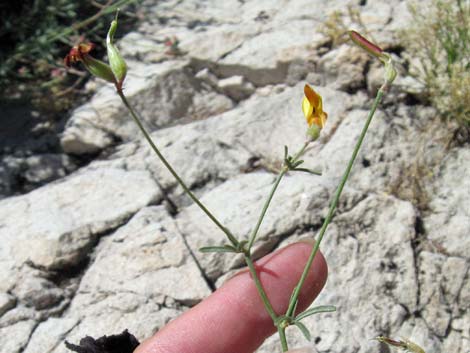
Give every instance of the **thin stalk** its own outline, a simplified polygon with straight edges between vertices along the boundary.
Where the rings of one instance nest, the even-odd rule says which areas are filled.
[[[378,92],[375,99],[359,138],[356,144],[351,157],[344,174],[338,187],[331,204],[326,218],[325,219],[316,242],[307,261],[300,279],[293,292],[286,315],[287,317],[291,317],[295,309],[295,305],[297,301],[301,289],[305,281],[314,259],[317,253],[327,228],[333,217],[339,199],[351,171],[352,167],[360,149],[370,124],[377,108],[384,94],[384,90],[381,88]]]
[[[288,349],[288,345],[286,336],[285,332],[285,328],[278,326],[278,332],[280,339],[283,353],[284,351],[285,353]]]
[[[249,242],[247,246],[249,252],[255,240],[260,227],[270,203],[279,184],[283,177],[286,173],[287,172],[287,168],[283,167],[280,173],[279,173],[264,205],[260,215],[258,219],[257,223],[250,236]]]
[[[121,89],[117,89],[117,92],[122,101],[131,114],[131,115],[145,137],[147,141],[150,145],[152,149],[161,161],[170,172],[187,194],[199,207],[226,235],[230,241],[234,246],[238,246],[238,241],[230,231],[221,224],[218,220],[202,203],[190,190],[172,167],[159,150],[148,133],[145,128],[142,124],[140,119],[127,100],[127,99]]]
[[[264,204],[260,215],[258,219],[257,223],[250,236],[247,248],[249,252],[255,240],[262,222],[272,199],[276,190],[280,183],[283,177],[288,171],[287,166],[283,166],[282,170],[278,175],[269,194],[267,199]],[[293,158],[293,163],[297,161],[302,155],[310,142],[310,139],[304,143],[303,147],[299,150]]]
[[[245,256],[245,261],[249,269],[258,292],[263,302],[265,308],[268,313],[272,319],[274,324],[277,320],[277,316],[269,300],[265,291],[257,274],[256,269],[252,260],[250,256],[246,255]]]

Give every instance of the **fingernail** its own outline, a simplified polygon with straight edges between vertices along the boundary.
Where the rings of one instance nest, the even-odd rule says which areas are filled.
[[[221,287],[227,283],[229,281],[235,277],[242,274],[247,272],[249,271],[248,268],[243,268],[243,269],[236,271],[228,275],[227,276],[222,282],[220,286]]]
[[[299,240],[298,241],[298,242],[303,243],[304,243],[308,244],[312,246],[315,244],[315,240],[309,237],[307,238],[303,238]]]

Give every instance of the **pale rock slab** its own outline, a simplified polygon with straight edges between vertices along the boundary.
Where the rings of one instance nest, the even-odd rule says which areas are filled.
[[[437,246],[442,248],[445,253],[469,259],[470,249],[470,208],[468,202],[470,198],[470,179],[462,176],[466,176],[470,175],[470,150],[464,148],[451,151],[444,160],[433,185],[430,204],[431,213],[424,220],[424,225],[428,234],[428,238]]]
[[[6,312],[11,309],[15,306],[16,302],[15,298],[11,295],[7,293],[0,293],[0,317]]]
[[[194,305],[210,294],[210,290],[190,254],[179,231],[163,207],[149,207],[140,211],[128,223],[113,234],[101,241],[96,250],[96,258],[84,276],[68,311],[60,325],[67,324],[76,320],[77,324],[66,333],[65,338],[72,342],[78,342],[80,338],[87,334],[95,337],[118,333],[128,328],[140,341],[152,335],[170,320],[180,314],[189,305]],[[52,353],[67,352],[61,343]],[[41,353],[32,346],[29,352]],[[40,334],[37,340],[47,340]]]
[[[253,93],[255,89],[253,85],[245,80],[243,76],[234,76],[224,79],[218,81],[218,88],[222,90],[223,92],[234,100],[239,101],[247,97]]]
[[[292,154],[304,143],[305,124],[300,108],[304,76],[322,96],[329,119],[321,138],[305,153],[306,167],[323,169],[323,177],[294,174],[284,179],[262,226],[256,256],[260,256],[298,234],[313,235],[325,213],[328,200],[342,173],[367,114],[370,102],[362,91],[352,96],[337,90],[362,89],[362,57],[355,66],[348,61],[352,46],[335,49],[327,80],[323,72],[308,73],[318,67],[318,51],[326,39],[317,31],[331,12],[357,2],[296,0],[290,1],[148,1],[149,17],[140,34],[130,34],[123,40],[125,56],[145,63],[132,65],[126,89],[152,131],[157,144],[190,186],[239,234],[248,235],[273,181],[274,174],[252,170],[259,168],[274,173],[281,163],[284,144]],[[180,189],[142,141],[124,144],[73,176],[22,197],[0,201],[0,235],[2,239],[0,283],[1,292],[17,295],[7,298],[7,309],[0,319],[0,339],[14,337],[1,351],[36,353],[64,353],[63,338],[76,342],[85,334],[100,335],[121,332],[125,327],[143,339],[210,293],[181,237],[182,232],[199,260],[198,246],[222,243],[223,235],[206,224],[205,216],[181,197]],[[468,228],[466,171],[468,158],[465,148],[452,150],[434,175],[430,212],[423,215],[395,190],[395,183],[408,187],[410,166],[424,145],[426,164],[434,158],[438,139],[416,132],[428,123],[423,107],[403,106],[393,90],[374,120],[357,164],[337,214],[323,245],[330,265],[330,280],[317,304],[337,304],[338,311],[309,321],[318,350],[363,353],[381,349],[371,338],[382,333],[409,338],[425,347],[427,353],[467,352],[470,338],[468,316],[470,292],[466,243]],[[63,147],[74,153],[94,153],[119,142],[141,138],[110,87],[103,86],[88,104],[76,111],[63,136]],[[31,291],[38,284],[54,295],[55,288],[35,274],[25,283],[15,283],[20,265],[31,276],[25,258],[49,269],[62,269],[88,256],[102,234],[113,233],[101,239],[67,312],[55,311],[56,318],[44,318],[49,309],[36,310],[38,292]],[[407,17],[406,2],[395,0],[387,2],[369,2],[363,7],[365,20],[379,43],[397,44],[390,30],[404,26]],[[239,75],[256,90],[237,104],[214,88],[225,78]],[[180,209],[176,223],[160,208],[147,208],[117,232],[111,233],[141,209],[162,199],[153,178],[158,180]],[[213,257],[202,267],[216,280],[219,274],[242,265],[242,261]],[[181,40],[182,57],[167,57],[162,40],[175,35]],[[415,225],[422,215],[425,235],[436,252],[418,249]],[[307,345],[296,328],[289,331],[293,348]],[[57,242],[40,245],[25,240],[36,241],[44,228]],[[275,336],[259,351],[271,353],[280,347]],[[380,67],[367,80],[371,94],[379,81]],[[67,303],[69,292],[60,287],[56,297],[65,296],[55,308]],[[425,275],[415,271],[420,260],[430,270]],[[207,77],[194,77],[194,73],[207,67]],[[64,199],[59,211],[50,206]],[[34,206],[53,211],[53,217]],[[72,188],[70,180],[82,180]],[[439,317],[442,308],[450,312]],[[11,240],[21,234],[16,245]]]
[[[68,332],[69,332],[79,324],[79,320],[75,318],[70,319],[66,318],[57,318],[51,317],[37,326],[24,350],[25,353],[39,353],[52,352],[57,348],[59,348],[64,345],[64,340]]]
[[[329,277],[325,288],[312,305],[336,305],[337,312],[318,314],[303,320],[312,333],[312,342],[308,343],[298,329],[293,326],[288,333],[290,347],[312,346],[320,351],[363,352],[378,351],[380,345],[370,339],[386,332],[397,332],[406,320],[409,310],[416,310],[418,295],[414,265],[414,256],[411,244],[415,236],[414,227],[415,212],[411,204],[387,196],[371,195],[361,200],[357,200],[354,189],[347,189],[344,195],[344,200],[355,200],[353,207],[347,210],[339,210],[325,236],[321,249],[327,260],[329,268]],[[266,342],[258,351],[263,353],[280,352],[276,335]],[[308,232],[286,239],[281,246],[306,236],[313,238],[314,234]]]
[[[444,337],[449,329],[452,322],[453,317],[464,317],[468,316],[468,308],[464,309],[464,303],[459,304],[458,297],[464,284],[464,279],[470,266],[469,262],[461,258],[453,257],[448,257],[441,254],[424,251],[420,253],[419,262],[420,303],[422,316],[423,319],[437,336]]]
[[[367,65],[370,60],[369,56],[361,49],[348,43],[340,46],[330,51],[321,57],[318,62],[318,66],[321,72],[322,72],[323,80],[328,83],[328,86],[337,88],[339,90],[349,92],[354,92],[364,87],[365,85],[365,79],[364,75],[366,63]]]
[[[255,256],[262,256],[271,250],[282,236],[292,234],[296,229],[308,226],[317,225],[326,200],[328,196],[327,190],[318,183],[318,176],[303,175],[299,173],[292,176],[285,177],[278,190],[258,234],[258,242],[255,248]],[[229,180],[203,196],[202,201],[211,212],[240,240],[247,240],[253,229],[274,181],[274,176],[268,173],[252,173]],[[228,243],[224,235],[195,204],[183,211],[179,217],[179,226],[181,230],[207,276],[214,280],[224,272],[243,265],[241,258],[219,253],[203,254],[198,252],[199,248],[205,246],[219,246]]]
[[[27,344],[29,340],[30,336],[36,325],[36,322],[32,320],[26,320],[24,321],[20,321],[10,326],[0,327],[0,342],[3,342],[0,346],[0,353],[17,353],[22,352],[23,349]]]
[[[0,327],[20,327],[25,330],[31,326],[23,323],[42,320],[49,315],[62,313],[69,301],[73,287],[59,287],[48,278],[60,271],[76,266],[88,257],[91,249],[102,233],[111,230],[124,222],[133,214],[143,207],[159,199],[159,190],[148,172],[127,171],[116,169],[105,169],[80,173],[38,189],[26,195],[2,200],[0,204],[1,225],[0,232],[2,243],[0,250],[0,262],[2,266],[0,287],[3,292],[11,292],[16,302],[16,307],[5,312],[0,319]],[[25,337],[27,343],[29,333]]]
[[[156,64],[145,64],[137,62],[128,62],[130,69],[124,85],[124,91],[130,103],[142,119],[145,125],[151,132],[163,126],[176,124],[178,120],[189,116],[195,119],[200,119],[232,108],[232,102],[227,98],[201,86],[199,82],[195,80],[186,60],[174,60]],[[71,154],[86,154],[95,153],[121,140],[128,141],[140,135],[140,131],[115,91],[114,86],[108,84],[100,87],[97,92],[89,102],[76,109],[67,123],[61,139],[61,144],[64,151]]]
[[[36,190],[24,196],[6,199],[0,203],[1,234],[6,243],[1,252],[3,261],[13,260],[18,266],[28,260],[37,266],[53,269],[76,264],[99,234],[120,224],[140,208],[157,200],[159,196],[159,192],[153,180],[147,172],[128,172],[117,169],[105,169],[79,174]]]
[[[42,277],[40,273],[25,266],[20,270],[17,278],[18,282],[12,292],[20,303],[24,304],[27,307],[31,307],[38,311],[50,308],[60,303],[65,297],[64,291],[49,280]]]
[[[124,226],[114,233],[101,241],[96,250],[96,258],[81,280],[80,285],[68,310],[62,318],[51,318],[39,325],[26,349],[26,353],[40,353],[46,351],[57,353],[67,352],[63,343],[64,339],[77,343],[82,336],[89,335],[96,337],[118,333],[126,329],[133,333],[140,340],[149,337],[170,320],[178,315],[189,305],[193,305],[209,295],[210,291],[184,243],[183,238],[163,207],[149,207],[140,211]],[[53,335],[49,335],[49,328],[53,326],[58,327]]]
[[[92,266],[82,279],[78,292],[88,293],[93,290],[98,293],[116,293],[129,292],[150,297],[158,294],[170,297],[181,303],[189,305],[196,303],[209,293],[208,289],[188,251],[178,230],[162,207],[142,209],[126,226],[121,228],[110,237],[105,239],[99,246],[97,256]]]

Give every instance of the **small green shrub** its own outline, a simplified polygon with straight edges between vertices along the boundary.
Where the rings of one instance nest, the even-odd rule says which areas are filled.
[[[410,5],[410,10],[413,18],[412,25],[402,33],[402,39],[410,56],[410,73],[424,85],[427,96],[431,104],[436,108],[443,118],[456,120],[462,125],[470,128],[470,0],[433,0],[430,6],[424,6],[417,3]]]

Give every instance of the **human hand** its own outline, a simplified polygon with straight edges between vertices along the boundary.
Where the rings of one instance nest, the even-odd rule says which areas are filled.
[[[252,353],[262,344],[264,340],[276,331],[271,318],[266,311],[249,273],[246,269],[239,272],[209,297],[171,322],[139,346],[133,353]],[[278,313],[284,313],[287,309],[290,296],[300,277],[313,245],[312,243],[300,242],[286,247],[264,257],[255,263],[261,281],[274,309]],[[306,281],[300,292],[298,310],[302,311],[306,309],[320,292],[326,282],[327,274],[327,264],[320,251],[316,256]],[[289,353],[308,353],[310,350],[293,350]]]

